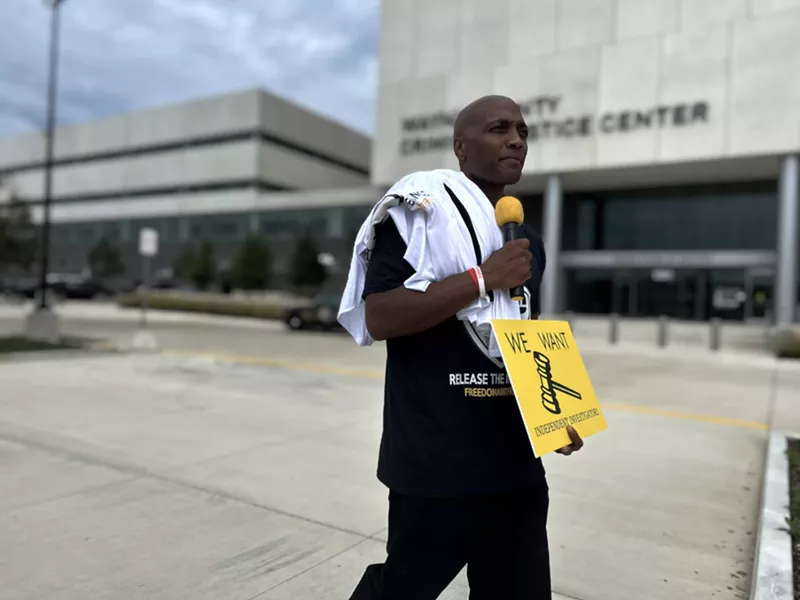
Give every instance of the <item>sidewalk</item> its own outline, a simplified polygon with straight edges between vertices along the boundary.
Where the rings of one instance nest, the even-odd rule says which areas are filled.
[[[366,564],[384,557],[386,493],[374,476],[380,429],[382,380],[367,373],[337,373],[339,355],[352,345],[343,337],[321,336],[313,354],[283,343],[284,337],[264,331],[263,346],[284,356],[284,363],[269,365],[270,359],[161,354],[27,362],[0,365],[0,451],[5,458],[0,493],[3,544],[0,553],[0,579],[11,598],[69,600],[96,598],[321,600],[346,598]],[[675,352],[587,351],[585,357],[609,421],[609,430],[588,439],[584,451],[572,457],[546,456],[552,507],[550,522],[553,578],[556,592],[581,600],[641,600],[674,600],[704,597],[746,599],[752,561],[761,474],[773,390],[780,424],[798,419],[800,376],[795,368],[780,368],[777,384],[767,361],[695,360]],[[466,598],[463,574],[442,598],[452,600]]]

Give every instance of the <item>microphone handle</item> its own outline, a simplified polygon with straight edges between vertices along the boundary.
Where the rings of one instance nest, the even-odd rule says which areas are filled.
[[[518,227],[517,223],[511,222],[503,225],[503,232],[504,244],[517,239],[517,235]],[[520,302],[524,299],[524,289],[522,285],[509,289],[512,300]]]

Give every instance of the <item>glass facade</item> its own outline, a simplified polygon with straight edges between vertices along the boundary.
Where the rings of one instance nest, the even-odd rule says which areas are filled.
[[[79,272],[87,266],[89,250],[103,237],[107,237],[118,247],[131,272],[138,272],[138,231],[143,228],[155,228],[159,233],[160,251],[155,260],[156,268],[169,267],[186,245],[207,240],[213,244],[221,264],[228,264],[242,240],[252,233],[260,234],[273,248],[276,269],[280,270],[287,265],[296,239],[307,232],[317,240],[320,247],[341,255],[349,250],[356,232],[369,212],[371,206],[353,206],[316,209],[251,213],[224,213],[141,219],[124,219],[106,222],[58,223],[53,225],[51,233],[55,269],[61,272]]]
[[[776,248],[777,190],[775,182],[730,186],[709,186],[697,188],[667,188],[651,190],[566,195],[565,202],[564,250],[763,250]]]
[[[523,204],[525,223],[531,226],[538,232],[542,233],[543,221],[543,212],[544,200],[542,195],[528,195],[522,197],[521,200]]]
[[[562,245],[565,265],[561,280],[561,308],[578,313],[599,314],[617,313],[633,317],[667,316],[678,319],[703,320],[716,316],[729,319],[770,318],[774,284],[774,256],[777,240],[777,191],[775,182],[736,185],[567,194],[564,199]],[[276,270],[288,268],[296,238],[308,232],[317,240],[321,250],[333,253],[343,266],[349,263],[353,240],[371,205],[247,213],[224,213],[101,222],[55,224],[52,233],[54,261],[61,272],[77,272],[85,267],[91,247],[105,235],[116,242],[132,272],[138,272],[137,240],[139,228],[150,227],[159,230],[161,247],[155,268],[169,267],[186,245],[210,240],[220,264],[229,264],[242,240],[252,232],[261,235],[272,247]],[[712,263],[683,264],[684,257],[696,253],[761,256],[754,262],[728,264],[724,270]],[[522,196],[526,222],[543,234],[543,199],[541,195]]]
[[[127,233],[126,241],[136,243],[138,243],[138,233],[140,229],[147,228],[155,229],[159,234],[159,239],[163,242],[175,242],[180,240],[180,219],[165,217],[163,218],[135,219],[122,221],[121,224]]]
[[[245,214],[220,214],[216,215],[208,215],[184,217],[190,240],[234,240],[246,237],[249,230],[249,216]],[[179,219],[173,219],[169,226],[170,239],[178,241],[180,233],[180,226]]]
[[[333,211],[328,209],[310,210],[285,211],[273,213],[262,213],[259,217],[259,231],[265,235],[296,236],[308,232],[316,236],[325,236],[328,232],[329,223],[333,216]]]
[[[584,314],[605,314],[616,313],[622,316],[654,318],[662,315],[679,320],[706,320],[716,317],[729,320],[758,319],[770,319],[774,284],[774,271],[770,269],[662,269],[609,269],[571,268],[566,271],[565,288],[568,310]]]
[[[563,240],[563,251],[604,252],[603,267],[566,268],[563,281],[566,309],[577,313],[602,314],[615,313],[632,317],[656,317],[660,315],[687,320],[769,318],[774,274],[771,268],[757,268],[749,263],[722,269],[712,265],[674,266],[664,267],[657,257],[676,257],[681,253],[774,252],[777,244],[778,199],[776,181],[744,184],[571,194],[565,197]],[[631,256],[638,265],[630,267]]]

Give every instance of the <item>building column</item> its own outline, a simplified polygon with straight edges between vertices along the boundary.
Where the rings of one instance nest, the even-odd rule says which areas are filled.
[[[191,235],[189,217],[184,216],[180,216],[178,220],[178,238],[181,243],[185,243],[191,241]]]
[[[779,191],[778,242],[777,253],[778,259],[776,277],[776,322],[778,326],[792,323],[795,319],[797,300],[797,273],[798,267],[797,256],[799,248],[798,243],[798,213],[800,201],[800,160],[797,155],[789,155],[782,160]]]
[[[559,285],[561,279],[560,274],[560,258],[563,203],[563,197],[560,179],[557,175],[552,175],[548,178],[545,196],[543,238],[546,256],[546,266],[542,283],[541,308],[542,315],[553,315],[558,311]]]
[[[131,219],[125,219],[120,221],[120,242],[124,244],[131,243],[135,241],[138,245],[138,240],[133,240]]]

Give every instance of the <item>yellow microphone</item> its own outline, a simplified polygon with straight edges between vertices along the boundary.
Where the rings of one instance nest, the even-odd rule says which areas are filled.
[[[503,196],[497,203],[495,209],[495,215],[498,226],[502,228],[504,244],[517,239],[517,228],[524,222],[524,211],[521,201],[515,197],[511,196]],[[511,299],[518,301],[522,301],[524,297],[523,285],[520,285],[510,291]]]

